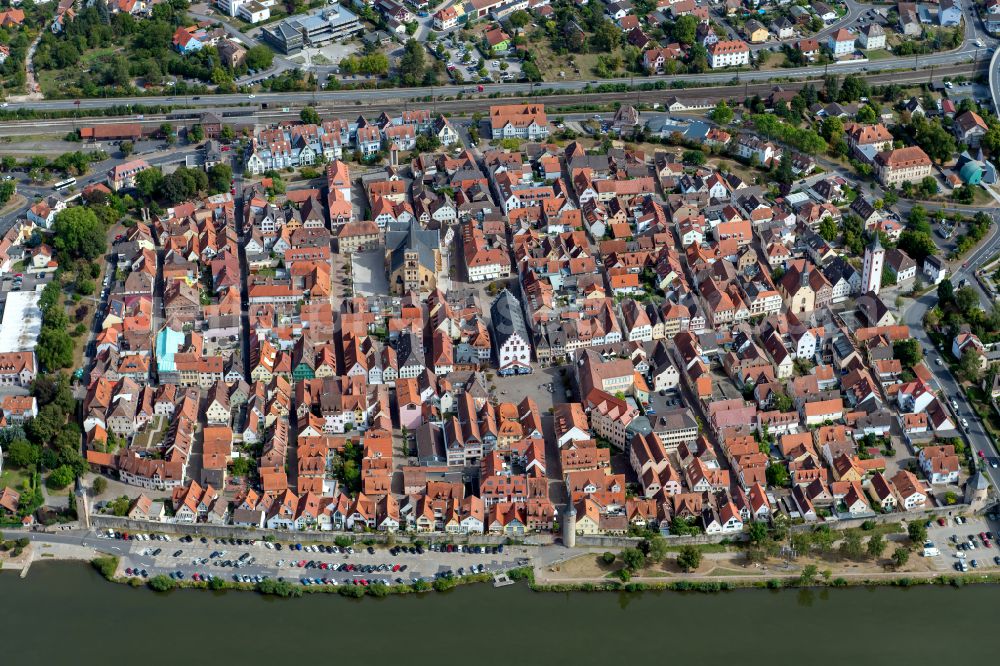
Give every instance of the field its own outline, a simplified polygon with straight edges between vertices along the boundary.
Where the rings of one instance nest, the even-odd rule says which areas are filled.
[[[47,97],[65,97],[71,95],[73,90],[78,90],[84,78],[96,64],[108,59],[120,49],[112,47],[101,48],[89,50],[82,55],[80,66],[61,70],[42,70],[37,72],[37,79],[42,92]]]

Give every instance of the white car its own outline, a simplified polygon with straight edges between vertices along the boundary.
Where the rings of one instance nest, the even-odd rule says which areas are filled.
[[[969,426],[967,420],[963,418],[961,421],[963,429],[968,429]]]
[[[248,99],[253,100],[251,99],[255,99],[255,94],[252,94],[252,93],[248,95]]]
[[[951,402],[953,409],[957,411],[959,408],[957,401],[953,400]]]

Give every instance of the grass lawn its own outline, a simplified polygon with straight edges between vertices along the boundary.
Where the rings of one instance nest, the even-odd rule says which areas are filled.
[[[0,488],[10,487],[20,492],[23,488],[24,481],[26,476],[20,469],[16,469],[5,466],[2,472],[0,472]]]
[[[892,57],[892,54],[888,51],[884,49],[876,49],[872,50],[864,51],[868,60],[873,61],[885,59]]]
[[[994,199],[983,187],[974,187],[972,188],[974,195],[973,205],[978,206],[997,205]]]
[[[591,53],[581,54],[569,54],[565,56],[558,56],[551,50],[545,38],[533,39],[529,37],[536,64],[542,74],[544,81],[570,81],[589,80],[594,78],[593,69],[597,65],[598,54]],[[574,71],[574,67],[570,62],[571,57],[579,72]],[[563,72],[566,76],[560,76],[559,72]]]

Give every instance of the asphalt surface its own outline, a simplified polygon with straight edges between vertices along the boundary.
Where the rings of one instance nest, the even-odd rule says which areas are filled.
[[[939,356],[950,356],[951,349],[937,350],[924,328],[923,317],[937,302],[937,291],[933,289],[909,305],[903,314],[904,323],[908,326],[912,336],[919,341],[927,357],[926,365],[932,373],[937,386],[944,394],[949,403],[954,400],[958,406],[957,410],[951,409],[957,416],[959,423],[959,432],[965,436],[978,462],[980,451],[987,462],[1000,461],[1000,457],[982,423],[944,360],[939,364],[933,359]],[[974,275],[975,270],[1000,250],[1000,229],[995,223],[991,228],[990,236],[974,250],[964,264],[947,277],[957,286],[961,280],[967,279],[970,285],[977,285]],[[996,488],[1000,488],[1000,469],[987,465],[980,466]],[[984,309],[993,307],[982,293]],[[963,417],[969,423],[968,429],[963,429],[960,424]]]
[[[598,84],[673,83],[679,81],[704,84],[725,83],[735,79],[752,82],[786,79],[815,78],[826,74],[869,73],[902,69],[913,70],[972,62],[991,52],[998,42],[984,31],[978,18],[966,21],[965,39],[960,47],[951,51],[916,56],[894,57],[865,62],[850,62],[790,69],[737,71],[733,70],[679,76],[673,75],[652,75],[639,78],[623,77],[577,81],[554,81],[535,84],[525,82],[484,84],[484,96],[495,94],[527,94],[537,87],[564,92],[585,91]],[[246,94],[203,95],[185,98],[186,105],[204,107],[243,104],[247,102],[284,104],[314,102],[353,104],[358,101],[415,100],[427,97],[452,96],[474,90],[476,86],[447,84],[439,86],[410,88],[390,88],[367,90],[272,93],[262,92],[251,98]],[[90,99],[42,100],[10,102],[9,109],[57,110],[96,109],[129,104],[176,104],[180,101],[175,96],[151,96]],[[277,64],[268,73],[275,73],[286,67],[287,59],[278,55]],[[312,69],[322,79],[325,72],[321,66]],[[981,49],[974,44],[978,38],[985,45]],[[228,26],[229,32],[238,32]]]
[[[281,549],[267,548],[263,541],[256,541],[255,545],[232,545],[228,543],[216,543],[216,539],[207,536],[204,544],[197,537],[190,543],[181,542],[177,535],[170,536],[171,541],[151,540],[123,540],[98,536],[94,531],[67,530],[53,533],[29,532],[25,534],[31,541],[69,544],[86,547],[121,558],[121,571],[127,568],[145,570],[149,577],[181,572],[186,580],[192,580],[192,574],[210,574],[232,581],[234,576],[265,576],[297,582],[304,578],[325,578],[344,584],[363,578],[369,580],[384,580],[392,584],[399,578],[408,583],[420,578],[430,581],[449,570],[458,576],[460,567],[468,575],[471,566],[483,565],[484,573],[502,572],[521,565],[529,552],[523,547],[505,546],[503,553],[492,554],[435,552],[427,550],[422,554],[399,553],[393,556],[388,548],[380,547],[370,554],[364,546],[356,545],[353,554],[308,552],[290,549],[290,544],[309,545],[309,533],[303,533],[298,541],[283,543]],[[365,573],[357,570],[359,566],[387,564],[390,570]],[[355,571],[335,571],[321,568],[318,563],[354,566]],[[223,566],[224,562],[239,562],[242,555],[246,564]],[[391,566],[406,565],[405,571],[392,571]],[[314,567],[297,566],[304,561],[317,563]],[[161,551],[157,556],[151,553],[157,549]]]

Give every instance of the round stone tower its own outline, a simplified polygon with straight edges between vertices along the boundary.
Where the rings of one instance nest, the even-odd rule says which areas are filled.
[[[562,520],[562,535],[563,545],[568,548],[575,548],[576,530],[576,521],[577,513],[572,503],[568,503],[567,508],[563,511]]]

